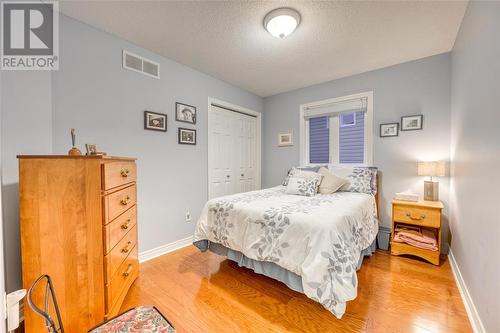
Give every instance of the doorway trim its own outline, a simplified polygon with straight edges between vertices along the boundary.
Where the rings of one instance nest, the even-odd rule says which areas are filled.
[[[211,178],[210,151],[209,147],[213,139],[210,133],[212,117],[211,116],[213,106],[221,107],[230,111],[236,112],[251,116],[256,118],[256,145],[255,150],[256,152],[255,157],[256,159],[255,164],[256,168],[255,179],[255,189],[261,189],[261,138],[262,114],[259,112],[234,104],[218,99],[212,97],[208,97],[208,107],[207,130],[207,199],[212,199],[209,197],[211,182]]]

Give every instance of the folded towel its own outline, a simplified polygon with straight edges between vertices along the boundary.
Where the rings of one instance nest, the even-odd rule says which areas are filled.
[[[416,247],[425,249],[433,251],[438,251],[438,245],[435,236],[434,232],[423,228],[421,235],[416,234],[412,231],[400,231],[396,233],[394,237],[394,241],[408,244]]]

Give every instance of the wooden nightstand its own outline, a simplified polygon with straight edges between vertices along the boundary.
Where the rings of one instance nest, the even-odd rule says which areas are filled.
[[[392,205],[392,221],[391,244],[391,254],[396,255],[408,254],[420,257],[436,265],[439,265],[440,254],[441,250],[441,212],[444,206],[441,201],[428,201],[420,200],[416,202],[393,200]],[[422,227],[435,230],[438,236],[438,251],[432,251],[415,247],[404,243],[393,242],[396,224],[403,224]]]

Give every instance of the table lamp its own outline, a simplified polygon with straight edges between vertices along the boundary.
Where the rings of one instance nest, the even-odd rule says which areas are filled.
[[[437,181],[433,181],[432,177],[440,177],[445,176],[445,161],[434,161],[432,162],[418,162],[418,176],[430,176],[430,181],[428,180],[424,181],[424,200],[435,201],[439,201],[439,184]]]

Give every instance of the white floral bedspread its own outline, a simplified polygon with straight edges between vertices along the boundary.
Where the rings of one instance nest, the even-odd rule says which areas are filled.
[[[255,260],[272,262],[301,276],[304,292],[310,298],[320,303],[340,319],[345,311],[347,301],[355,299],[357,295],[357,284],[356,267],[362,250],[368,247],[374,240],[378,231],[375,200],[373,196],[368,194],[345,192],[309,197],[285,194],[285,186],[278,187],[217,198],[207,202],[195,229],[194,242],[204,240],[219,243],[231,249],[242,252],[246,256]]]

